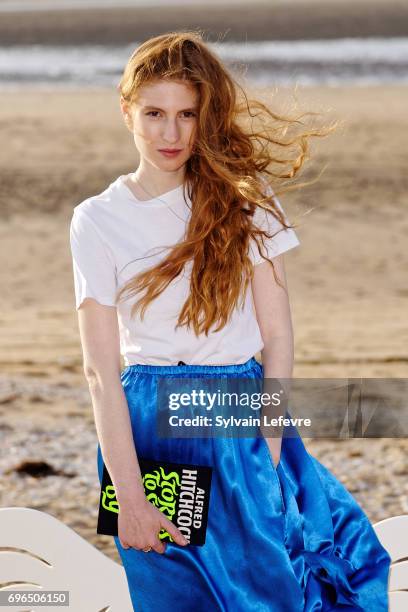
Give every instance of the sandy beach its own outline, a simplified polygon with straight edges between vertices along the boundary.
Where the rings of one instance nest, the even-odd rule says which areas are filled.
[[[408,264],[405,243],[408,221],[403,212],[407,202],[405,127],[408,90],[402,87],[372,88],[344,88],[304,88],[297,93],[305,109],[325,112],[326,119],[337,118],[343,122],[335,134],[312,144],[312,161],[307,163],[301,180],[311,179],[326,165],[325,171],[318,182],[299,191],[285,194],[282,201],[298,231],[302,246],[286,256],[296,336],[296,376],[406,376],[408,371],[406,348],[408,338],[405,317],[408,295],[404,270]],[[136,149],[120,118],[116,91],[99,91],[3,92],[0,102],[0,116],[7,147],[0,152],[2,184],[1,254],[11,262],[3,271],[2,371],[35,374],[58,358],[77,358],[76,322],[73,301],[68,229],[72,207],[87,197],[101,191],[120,174],[134,170],[137,165]],[[290,93],[281,90],[269,100],[281,108],[289,105]]]
[[[82,371],[82,361],[74,302],[68,234],[72,208],[84,198],[103,190],[114,178],[137,167],[135,148],[120,119],[116,92],[100,90],[53,91],[5,91],[0,98],[0,120],[7,146],[0,151],[0,170],[3,184],[0,248],[3,261],[8,261],[1,271],[2,311],[0,322],[0,439],[1,505],[37,507],[58,517],[116,560],[117,554],[112,539],[95,534],[98,494],[96,463],[96,437],[89,395]],[[313,160],[304,178],[315,176],[324,164],[329,164],[318,183],[281,198],[292,222],[297,222],[301,247],[287,254],[287,273],[291,298],[296,347],[294,377],[406,377],[408,373],[408,331],[406,323],[408,296],[405,271],[408,267],[406,236],[408,231],[406,170],[408,159],[406,144],[408,90],[399,86],[376,88],[310,88],[297,92],[302,106],[344,121],[337,133],[314,145]],[[406,439],[357,439],[353,440],[305,440],[306,447],[346,485],[373,521],[407,512]],[[284,105],[290,94],[282,89],[273,100]],[[45,473],[38,464],[24,469],[23,461],[46,462]]]

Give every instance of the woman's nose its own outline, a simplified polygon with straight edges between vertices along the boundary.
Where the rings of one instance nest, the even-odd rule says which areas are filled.
[[[164,128],[163,136],[163,140],[167,141],[168,142],[176,142],[179,138],[179,129],[176,122],[174,121],[167,121]]]

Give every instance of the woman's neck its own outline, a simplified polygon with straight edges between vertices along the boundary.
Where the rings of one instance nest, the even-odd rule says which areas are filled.
[[[176,188],[184,182],[185,172],[183,167],[176,171],[172,172],[154,172],[154,169],[144,169],[139,166],[135,172],[129,176],[129,181],[133,191],[139,199],[146,200],[157,197],[170,191]]]

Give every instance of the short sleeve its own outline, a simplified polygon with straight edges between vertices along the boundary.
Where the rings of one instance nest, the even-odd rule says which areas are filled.
[[[96,299],[101,305],[116,306],[115,301],[117,286],[116,266],[112,252],[109,246],[103,238],[97,227],[85,211],[74,210],[70,226],[70,242],[72,258],[76,306],[77,310],[85,298],[90,297]]]
[[[262,247],[262,236],[259,237],[262,253],[271,259],[299,245],[299,240],[294,230],[290,228],[287,230],[273,214],[257,205],[253,218],[253,222],[258,229],[265,230],[274,237],[270,238],[264,237],[264,247]],[[260,254],[255,239],[250,240],[249,256],[254,266],[255,265],[262,263],[266,260]],[[281,212],[283,213],[286,224],[290,223],[279,201],[275,195],[274,201]]]

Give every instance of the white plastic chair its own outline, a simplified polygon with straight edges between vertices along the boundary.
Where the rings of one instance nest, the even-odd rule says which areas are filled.
[[[65,590],[70,592],[70,607],[61,607],[61,612],[68,610],[76,612],[134,612],[129,595],[126,577],[123,567],[109,558],[56,518],[46,513],[28,508],[9,507],[0,509],[0,590],[10,592],[16,590]],[[384,548],[389,552],[392,562],[389,580],[389,612],[408,612],[408,514],[383,520],[373,525],[375,531]],[[55,612],[56,606],[45,607],[25,606],[25,610],[34,610],[40,612]]]
[[[390,555],[392,562],[389,577],[389,612],[407,612],[408,608],[408,515],[401,515],[388,518],[374,524],[373,527],[381,543]]]
[[[42,612],[70,611],[77,612],[133,612],[124,568],[101,552],[66,525],[51,515],[34,509],[19,507],[0,508],[0,591],[30,590],[69,591],[70,606],[36,606],[32,604],[6,609]],[[19,549],[5,551],[4,548]],[[8,586],[2,587],[6,582]]]

